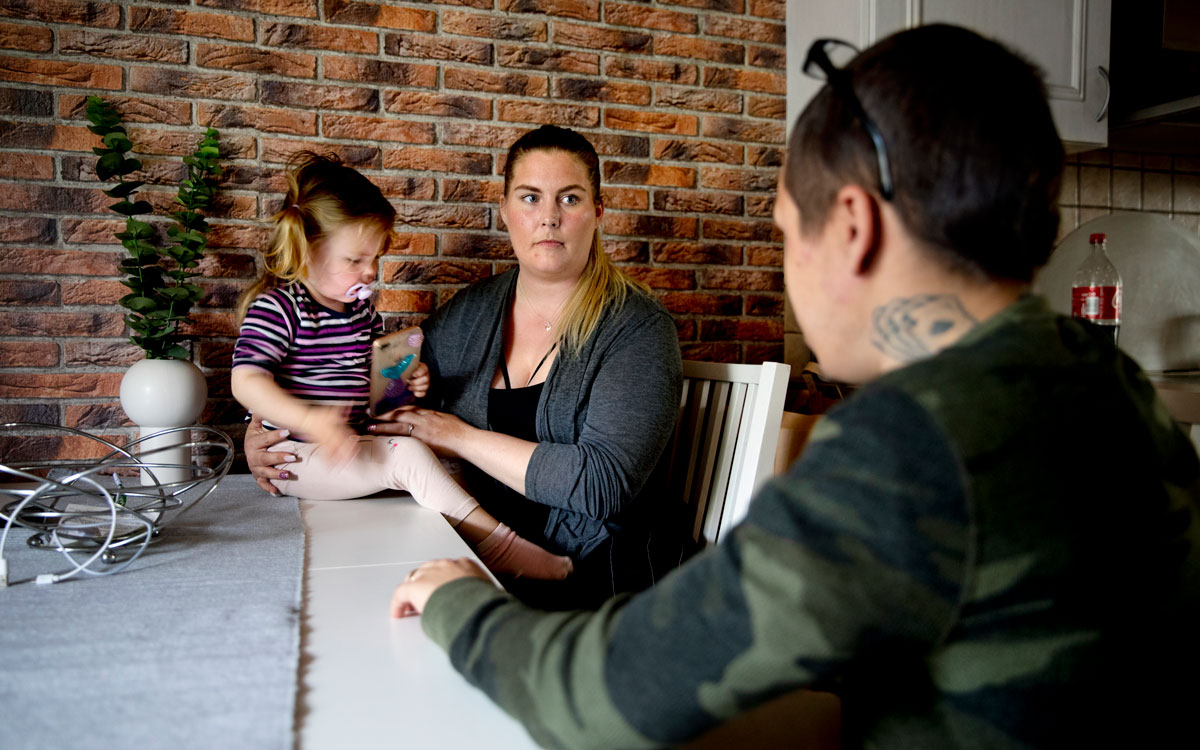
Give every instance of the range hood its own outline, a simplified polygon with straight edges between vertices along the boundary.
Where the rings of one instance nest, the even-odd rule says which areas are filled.
[[[1194,155],[1200,155],[1200,3],[1195,0],[1112,0],[1112,17],[1110,47],[1110,77],[1112,89],[1110,110],[1109,147],[1118,150]]]

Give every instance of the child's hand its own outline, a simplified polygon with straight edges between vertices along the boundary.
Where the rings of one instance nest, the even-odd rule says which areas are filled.
[[[414,370],[412,376],[408,379],[407,384],[409,389],[416,398],[422,398],[427,395],[430,384],[430,375],[429,370],[425,363],[421,362]]]
[[[307,411],[298,431],[303,438],[317,443],[328,452],[329,459],[334,465],[339,467],[349,461],[356,455],[358,448],[358,436],[346,423],[349,413],[349,407],[311,406]]]

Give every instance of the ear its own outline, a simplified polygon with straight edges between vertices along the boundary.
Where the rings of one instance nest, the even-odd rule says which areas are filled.
[[[877,260],[881,237],[881,227],[877,200],[872,195],[856,184],[849,184],[842,187],[837,194],[832,218],[836,220],[834,228],[845,251],[843,259],[857,276],[869,273]]]
[[[599,223],[602,219],[605,209],[604,202],[602,197],[598,197],[595,202],[595,211],[596,221]]]
[[[507,196],[502,196],[499,202],[499,213],[504,227],[510,227],[507,217],[506,200]]]

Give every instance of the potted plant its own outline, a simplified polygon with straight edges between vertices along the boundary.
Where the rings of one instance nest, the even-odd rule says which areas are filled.
[[[221,171],[216,129],[206,129],[192,153],[182,159],[189,169],[175,199],[180,208],[170,213],[169,243],[160,248],[154,226],[138,218],[153,213],[152,205],[135,197],[144,182],[125,178],[143,167],[140,161],[127,155],[134,146],[114,106],[93,95],[85,103],[89,129],[101,137],[102,145],[93,149],[97,156],[96,173],[101,182],[118,181],[103,193],[117,200],[110,209],[125,217],[125,229],[115,235],[128,253],[119,264],[130,292],[118,301],[129,311],[124,318],[132,332],[131,340],[145,352],[145,358],[131,366],[122,379],[119,398],[128,417],[142,428],[138,449],[148,463],[168,465],[153,470],[153,477],[143,470],[142,483],[185,481],[191,477],[190,448],[177,446],[188,441],[181,430],[156,440],[149,436],[165,429],[193,424],[202,410],[208,393],[204,376],[192,362],[182,329],[192,307],[203,295],[203,289],[192,280],[200,274],[195,270],[207,246],[208,225],[202,212],[211,206]]]

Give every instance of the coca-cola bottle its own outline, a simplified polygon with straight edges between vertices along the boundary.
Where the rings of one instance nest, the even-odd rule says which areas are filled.
[[[1108,256],[1106,249],[1106,234],[1094,233],[1089,236],[1090,250],[1088,258],[1079,267],[1073,276],[1071,313],[1076,318],[1111,332],[1116,344],[1121,321],[1122,283],[1120,275]]]

